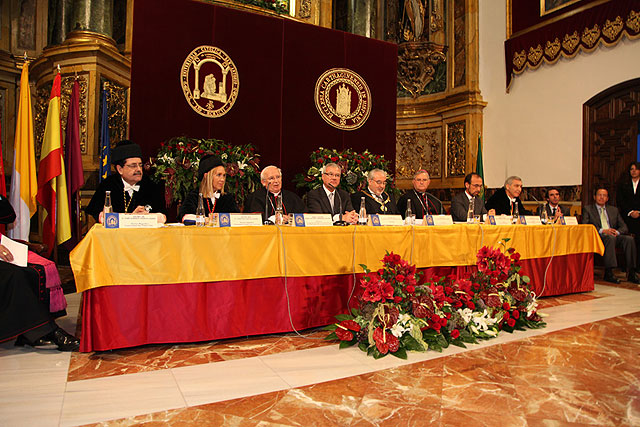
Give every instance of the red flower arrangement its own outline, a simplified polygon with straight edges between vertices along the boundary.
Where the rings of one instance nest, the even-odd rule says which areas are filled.
[[[331,332],[325,339],[339,339],[341,348],[355,345],[376,359],[389,354],[402,358],[407,358],[407,351],[425,351],[429,349],[439,351],[451,344],[464,347],[466,343],[476,343],[480,340],[494,337],[502,330],[509,332],[526,328],[540,328],[546,325],[538,314],[536,299],[528,284],[530,278],[520,275],[520,255],[512,248],[505,248],[509,239],[503,239],[497,248],[482,247],[477,256],[477,272],[462,279],[451,276],[421,280],[421,273],[416,271],[416,267],[392,252],[386,254],[382,260],[383,267],[374,273],[362,264],[365,274],[360,281],[363,291],[357,308],[352,309],[351,313],[337,316],[338,322],[327,327]]]

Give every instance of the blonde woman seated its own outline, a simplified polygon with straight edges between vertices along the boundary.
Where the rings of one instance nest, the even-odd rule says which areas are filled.
[[[217,156],[211,155],[205,155],[201,160],[198,169],[198,178],[199,184],[197,189],[192,191],[187,195],[178,212],[178,219],[183,222],[185,215],[195,214],[198,205],[199,193],[202,193],[203,197],[205,216],[207,216],[211,213],[237,213],[239,210],[232,195],[223,193],[226,179],[226,173],[224,164]]]

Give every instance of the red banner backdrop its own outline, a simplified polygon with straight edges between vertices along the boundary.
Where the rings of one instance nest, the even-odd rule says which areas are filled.
[[[396,45],[347,33],[299,23],[291,20],[264,16],[195,1],[175,0],[136,0],[134,7],[130,117],[130,138],[141,145],[145,156],[154,155],[161,142],[175,136],[222,139],[231,144],[255,143],[262,157],[261,165],[275,164],[280,166],[285,174],[284,182],[289,184],[295,173],[302,172],[307,165],[310,152],[319,147],[362,150],[367,149],[395,160],[395,128],[397,49]],[[239,91],[234,106],[224,115],[215,119],[201,116],[190,107],[183,93],[180,76],[183,61],[198,46],[214,46],[225,52],[235,64],[239,78]],[[348,131],[332,127],[319,114],[314,101],[314,92],[317,78],[330,68],[347,68],[360,75],[371,90],[371,112],[369,118],[360,128]]]
[[[506,81],[508,90],[514,76],[522,73],[527,69],[535,69],[545,62],[552,65],[562,57],[571,58],[581,51],[591,52],[601,44],[609,46],[615,45],[623,37],[634,39],[640,37],[640,0],[612,0],[604,2],[600,0],[583,0],[575,3],[567,2],[568,6],[546,15],[540,14],[540,4],[530,0],[519,0],[512,3],[512,27],[514,32],[505,43]]]

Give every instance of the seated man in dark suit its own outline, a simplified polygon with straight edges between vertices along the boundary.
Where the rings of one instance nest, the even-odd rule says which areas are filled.
[[[415,214],[416,219],[422,219],[426,215],[434,215],[443,214],[444,210],[441,202],[434,196],[426,192],[430,182],[429,173],[425,170],[420,170],[415,173],[413,180],[413,189],[408,191],[399,198],[397,206],[404,219],[408,201],[410,201],[412,213]]]
[[[344,190],[338,188],[341,176],[341,170],[340,166],[334,163],[327,163],[322,170],[322,177],[323,185],[319,188],[309,191],[306,196],[307,212],[312,213],[331,213],[333,221],[342,221],[353,224],[357,222],[358,215],[353,208],[349,194]]]
[[[394,200],[385,192],[387,177],[387,173],[380,169],[373,169],[368,174],[368,187],[366,190],[357,192],[351,195],[352,204],[356,209],[360,208],[362,197],[364,197],[367,214],[400,214]]]
[[[569,207],[565,206],[559,204],[560,200],[560,193],[557,187],[547,187],[547,203],[544,205],[539,205],[536,212],[537,215],[540,215],[543,208],[547,211],[547,216],[551,222],[556,222],[561,216],[570,216],[570,211]]]
[[[268,219],[275,223],[275,212],[279,196],[282,198],[283,213],[288,220],[291,214],[296,213],[302,213],[305,211],[303,202],[296,194],[290,191],[282,189],[282,173],[280,169],[272,165],[264,168],[261,172],[261,182],[264,187],[253,192],[250,196],[250,201],[244,211],[247,212],[261,213],[264,221]],[[267,199],[267,189],[269,194]],[[265,211],[267,214],[265,219]],[[265,202],[267,204],[265,209]]]
[[[469,206],[472,199],[474,200],[474,209],[473,214],[481,217],[486,214],[491,215],[495,215],[495,210],[487,211],[484,202],[481,198],[477,197],[482,189],[483,185],[483,181],[481,176],[474,172],[473,172],[465,176],[464,182],[465,190],[453,197],[451,204],[451,214],[454,221],[461,222],[466,222]]]
[[[517,176],[511,176],[506,179],[504,187],[497,190],[489,199],[486,204],[486,209],[489,210],[494,209],[496,215],[512,215],[516,205],[518,208],[518,215],[529,215],[532,213],[525,209],[519,197],[522,191],[522,179]]]
[[[608,190],[599,186],[596,190],[594,198],[596,204],[586,206],[582,212],[584,224],[593,224],[598,231],[605,247],[605,251],[603,256],[605,265],[605,273],[604,280],[613,283],[620,283],[613,273],[613,268],[617,268],[617,261],[615,251],[615,247],[621,247],[624,251],[628,274],[627,279],[628,281],[636,284],[640,283],[635,271],[636,265],[636,247],[633,239],[628,233],[628,228],[619,212],[617,208],[606,204],[608,200]]]

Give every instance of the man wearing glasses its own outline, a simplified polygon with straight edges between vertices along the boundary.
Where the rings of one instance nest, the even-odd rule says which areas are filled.
[[[426,191],[430,183],[430,176],[426,170],[419,170],[414,175],[413,182],[413,189],[406,192],[398,201],[398,208],[404,217],[406,210],[408,201],[410,200],[412,213],[415,214],[416,219],[421,219],[428,215],[436,215],[443,214],[444,210],[442,204],[437,198]]]
[[[493,209],[487,211],[483,200],[478,197],[483,187],[483,181],[481,176],[474,172],[465,176],[464,183],[465,191],[460,193],[453,197],[451,204],[451,214],[454,221],[459,222],[466,222],[470,202],[473,198],[474,206],[474,216],[479,216],[481,218],[488,213],[490,215],[495,215],[495,210]]]
[[[142,214],[150,212],[160,214],[159,222],[164,223],[166,219],[164,215],[165,209],[163,189],[143,174],[142,152],[140,146],[128,140],[122,140],[111,151],[111,160],[118,173],[110,175],[99,184],[89,204],[85,209],[86,213],[94,217],[96,221],[103,222],[103,211],[106,191],[110,191],[113,212]]]
[[[364,197],[367,214],[398,214],[400,213],[393,199],[385,191],[387,179],[387,173],[380,169],[373,169],[368,174],[368,188],[351,195],[352,205],[359,209],[361,202],[361,198]]]
[[[344,190],[338,188],[341,177],[341,170],[340,166],[334,163],[328,163],[322,169],[322,177],[323,185],[319,188],[309,191],[306,196],[307,212],[312,213],[330,213],[334,222],[337,221],[343,221],[354,225],[359,217],[353,208],[349,194]]]

